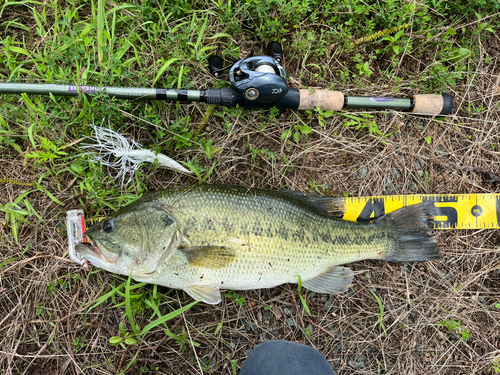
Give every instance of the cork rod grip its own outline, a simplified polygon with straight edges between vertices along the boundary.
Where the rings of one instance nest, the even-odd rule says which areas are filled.
[[[414,95],[413,98],[415,102],[413,109],[411,111],[412,113],[426,115],[450,115],[453,108],[453,98],[449,94],[443,93],[442,95],[430,94]]]
[[[300,103],[298,109],[301,110],[312,110],[316,107],[318,107],[323,111],[338,111],[342,109],[344,105],[344,97],[343,93],[337,91],[321,90],[316,90],[313,92],[309,91],[311,90],[299,89],[300,97]]]

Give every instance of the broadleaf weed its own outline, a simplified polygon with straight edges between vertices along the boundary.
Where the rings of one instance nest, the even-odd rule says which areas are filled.
[[[462,326],[462,322],[460,320],[456,321],[452,318],[447,321],[444,321],[437,324],[440,325],[447,327],[450,332],[455,330],[458,334],[460,334],[463,340],[465,341],[469,340],[470,336],[470,332],[466,328]]]
[[[500,357],[495,357],[497,358],[494,358],[491,369],[496,373],[500,373]]]

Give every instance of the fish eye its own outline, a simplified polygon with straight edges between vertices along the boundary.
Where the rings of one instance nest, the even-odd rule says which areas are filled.
[[[113,225],[111,221],[112,220],[106,220],[103,224],[103,228],[104,232],[108,233],[112,231],[113,229]]]

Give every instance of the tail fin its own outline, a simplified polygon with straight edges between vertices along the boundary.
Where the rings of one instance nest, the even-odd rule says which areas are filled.
[[[394,242],[393,248],[384,259],[389,261],[412,262],[424,261],[439,258],[438,240],[430,234],[429,226],[432,222],[436,212],[433,202],[425,202],[418,204],[405,207],[376,219],[377,224],[388,227],[391,232]]]

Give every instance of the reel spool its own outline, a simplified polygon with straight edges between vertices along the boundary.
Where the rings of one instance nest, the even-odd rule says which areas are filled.
[[[285,70],[281,64],[283,57],[283,52],[280,43],[276,42],[271,42],[268,47],[269,52],[269,56],[251,56],[242,60],[237,61],[229,67],[222,68],[222,60],[217,56],[211,56],[209,59],[209,68],[211,72],[215,77],[220,78],[221,73],[226,70],[230,69],[228,76],[231,84],[236,93],[247,100],[256,103],[264,103],[275,102],[285,96],[288,92],[289,88],[286,82],[287,75]]]
[[[234,64],[229,73],[229,79],[231,84],[237,93],[243,96],[248,100],[259,103],[268,102],[273,102],[285,96],[288,91],[288,86],[286,82],[286,72],[280,63],[275,59],[269,56],[257,56],[242,60]]]

